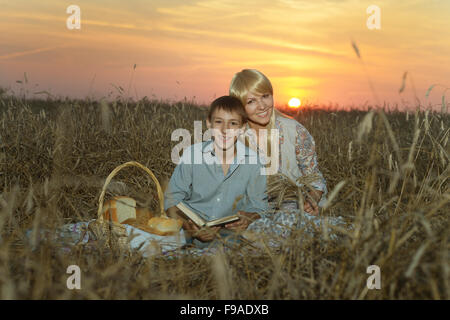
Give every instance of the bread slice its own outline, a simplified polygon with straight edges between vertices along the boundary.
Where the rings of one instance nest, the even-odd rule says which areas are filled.
[[[117,223],[122,223],[129,219],[136,219],[136,202],[133,198],[121,196],[117,196],[110,200],[105,203],[102,212],[103,218],[106,220],[110,220]]]

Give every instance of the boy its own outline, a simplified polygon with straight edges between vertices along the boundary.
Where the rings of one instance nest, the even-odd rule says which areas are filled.
[[[212,102],[207,119],[207,126],[212,132],[212,139],[207,141],[195,144],[185,149],[179,163],[175,169],[165,193],[165,209],[171,217],[182,218],[188,243],[194,237],[193,243],[200,247],[206,247],[218,234],[225,236],[230,234],[226,226],[219,226],[201,229],[189,219],[184,219],[176,206],[181,201],[206,220],[212,220],[238,213],[241,217],[238,221],[233,223],[233,230],[245,230],[252,221],[262,217],[268,206],[266,191],[266,176],[260,173],[262,167],[255,152],[247,147],[237,139],[242,132],[247,119],[246,111],[239,99],[228,96],[222,96]]]

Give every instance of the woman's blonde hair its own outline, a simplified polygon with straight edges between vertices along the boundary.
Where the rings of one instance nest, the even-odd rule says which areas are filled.
[[[261,95],[268,93],[273,94],[273,89],[271,84],[268,78],[263,74],[259,71],[254,69],[243,69],[243,70],[235,74],[232,79],[230,86],[229,95],[236,97],[241,100],[242,104],[245,106],[247,103],[247,96],[250,91],[256,94]]]
[[[249,92],[261,95],[269,93],[273,96],[273,88],[270,81],[264,74],[257,70],[253,69],[245,69],[235,74],[232,78],[229,91],[229,95],[238,98],[242,103],[245,107],[247,104],[247,96]],[[277,116],[284,116],[273,107],[272,114],[269,123],[267,127],[269,135],[268,136],[268,145],[267,154],[270,158],[271,152],[271,137],[270,132],[275,126],[275,118],[277,112]],[[246,138],[245,143],[248,147],[248,138]]]

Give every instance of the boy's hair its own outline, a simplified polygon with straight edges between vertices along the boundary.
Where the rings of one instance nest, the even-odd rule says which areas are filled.
[[[244,106],[238,98],[230,96],[223,96],[214,100],[211,104],[209,110],[208,117],[209,122],[212,120],[212,116],[216,110],[221,109],[227,112],[235,112],[240,115],[242,124],[247,123],[247,115]]]

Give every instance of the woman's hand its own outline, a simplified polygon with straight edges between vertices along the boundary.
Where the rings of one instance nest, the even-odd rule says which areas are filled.
[[[213,240],[216,236],[217,232],[219,231],[220,227],[211,227],[203,229],[201,229],[194,223],[190,220],[188,220],[183,222],[183,229],[190,233],[192,237],[197,239],[203,242],[209,242]]]
[[[318,215],[319,211],[318,202],[319,201],[321,197],[323,192],[319,191],[313,191],[309,192],[307,197],[304,203],[304,211],[309,214],[314,216]]]
[[[246,230],[249,225],[255,220],[256,220],[262,217],[257,213],[239,211],[238,214],[240,217],[240,219],[234,222],[225,225],[225,228],[232,230],[242,230],[240,231]]]
[[[312,215],[317,216],[319,212],[317,204],[313,203],[313,201],[309,200],[305,200],[304,205],[304,211],[309,214]]]

